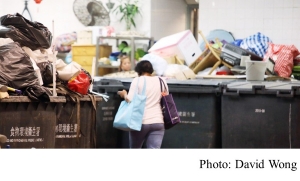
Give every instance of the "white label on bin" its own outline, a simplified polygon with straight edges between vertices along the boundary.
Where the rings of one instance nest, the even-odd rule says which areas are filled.
[[[200,122],[196,121],[186,121],[182,120],[181,119],[180,124],[200,124]]]
[[[255,109],[255,113],[265,113],[265,109]]]
[[[77,138],[77,137],[76,133],[75,135],[56,135],[55,138]],[[81,135],[80,133],[78,137],[81,137]]]
[[[115,110],[115,107],[113,106],[109,107],[102,107],[102,110]]]
[[[77,126],[78,128],[77,124],[60,124],[56,125],[55,131],[56,135],[55,138],[76,138],[77,136]],[[81,137],[81,134],[79,134],[79,137]]]
[[[196,112],[184,111],[178,111],[178,115],[179,115],[181,120],[180,123],[183,124],[200,124],[200,121],[187,121],[183,119],[186,118],[195,118],[196,116]]]
[[[58,124],[57,126],[56,124],[55,132],[58,133],[76,133],[77,131],[77,124]]]
[[[195,117],[196,116],[195,112],[179,111],[178,114],[180,117]]]
[[[12,127],[10,130],[10,136],[8,140],[5,142],[42,142],[45,140],[42,138],[35,138],[37,137],[41,136],[40,135],[41,128],[39,127],[19,127],[15,126],[17,127]],[[33,137],[31,138],[23,138],[25,137]]]
[[[108,107],[102,107],[103,113],[102,121],[113,121],[114,119],[113,115],[113,111],[114,111],[116,107],[112,106]]]
[[[43,142],[44,140],[44,138],[34,138],[26,139],[23,138],[19,139],[7,139],[6,143],[7,142],[12,142],[10,143],[17,142]]]
[[[10,131],[11,132],[10,137],[18,137],[31,136],[35,136],[33,137],[37,136],[37,138],[40,134],[40,127],[12,127]]]

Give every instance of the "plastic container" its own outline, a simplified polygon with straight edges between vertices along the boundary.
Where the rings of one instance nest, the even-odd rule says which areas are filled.
[[[299,66],[294,66],[292,71],[292,75],[293,75],[295,79],[300,80],[300,66],[298,65]]]
[[[0,133],[7,137],[6,143],[2,144],[2,147],[6,147],[8,145],[12,148],[55,148],[55,135],[56,115],[56,111],[59,103],[66,102],[65,97],[51,97],[51,103],[37,102],[33,102],[26,96],[12,96],[6,99],[1,99],[0,106]]]
[[[300,99],[300,82],[235,82],[227,84],[224,88],[222,98],[222,148],[300,148],[300,119],[299,115],[300,105],[299,103]]]
[[[245,61],[246,65],[246,80],[251,81],[263,81],[264,79],[265,73],[267,66],[267,61]]]

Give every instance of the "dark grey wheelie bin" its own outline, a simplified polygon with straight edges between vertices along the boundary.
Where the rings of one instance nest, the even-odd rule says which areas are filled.
[[[197,79],[195,80],[182,81],[172,80],[167,81],[169,89],[169,91],[172,95],[177,107],[177,110],[180,116],[181,121],[182,122],[170,129],[166,130],[162,145],[162,148],[221,148],[221,92],[220,81],[214,80],[216,81]]]
[[[121,90],[124,88],[122,82],[118,80],[112,79],[107,79],[103,78],[103,79],[96,80],[93,85],[93,91],[110,96],[107,102],[104,100],[100,102],[97,109],[96,118],[96,147],[99,148],[118,148],[120,147],[119,143],[119,139],[120,131],[114,128],[113,127],[114,116],[115,116],[120,104],[122,100],[118,94],[117,96],[117,91]]]
[[[167,82],[169,90],[172,95],[177,107],[177,111],[179,112],[182,122],[172,128],[165,131],[165,133],[161,148],[221,148],[221,94],[222,90],[220,85],[223,80],[198,79],[181,81],[170,79]],[[131,81],[123,79],[122,81],[124,86],[128,91]],[[123,144],[124,146],[128,145],[128,138],[124,137],[129,135],[123,132]]]
[[[246,81],[244,82],[236,82],[225,85],[223,90],[222,99],[222,147],[225,148],[300,148],[300,118],[299,114],[300,106],[300,81],[290,82],[272,82]]]

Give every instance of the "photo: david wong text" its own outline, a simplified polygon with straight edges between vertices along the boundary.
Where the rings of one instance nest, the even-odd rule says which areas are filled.
[[[220,161],[214,162],[216,161],[211,161],[207,159],[208,160],[200,160],[200,169],[232,169],[230,168],[239,169],[263,169],[267,168],[276,169],[281,169],[281,170],[285,169],[289,169],[292,171],[297,171],[297,162],[282,161],[282,160],[277,159],[263,160],[265,159],[260,160],[256,159],[255,161],[247,161],[239,159],[236,159],[233,164],[232,166],[232,162],[224,162]]]
[[[296,171],[297,169],[297,162],[289,162],[278,160],[268,160],[266,161],[270,168],[275,169],[289,169],[292,171]],[[254,168],[261,169],[265,168],[266,164],[265,165],[265,160],[257,161],[259,160],[257,160],[253,162],[249,162],[241,160],[235,160],[235,167],[238,169],[244,168],[245,169],[249,169]]]

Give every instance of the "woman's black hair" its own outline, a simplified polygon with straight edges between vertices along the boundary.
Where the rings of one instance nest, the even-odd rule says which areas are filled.
[[[143,73],[147,73],[152,74],[154,70],[153,71],[152,63],[151,65],[150,61],[146,60],[141,60],[143,61],[138,62],[137,66],[136,64],[135,70],[138,74],[140,77]]]

